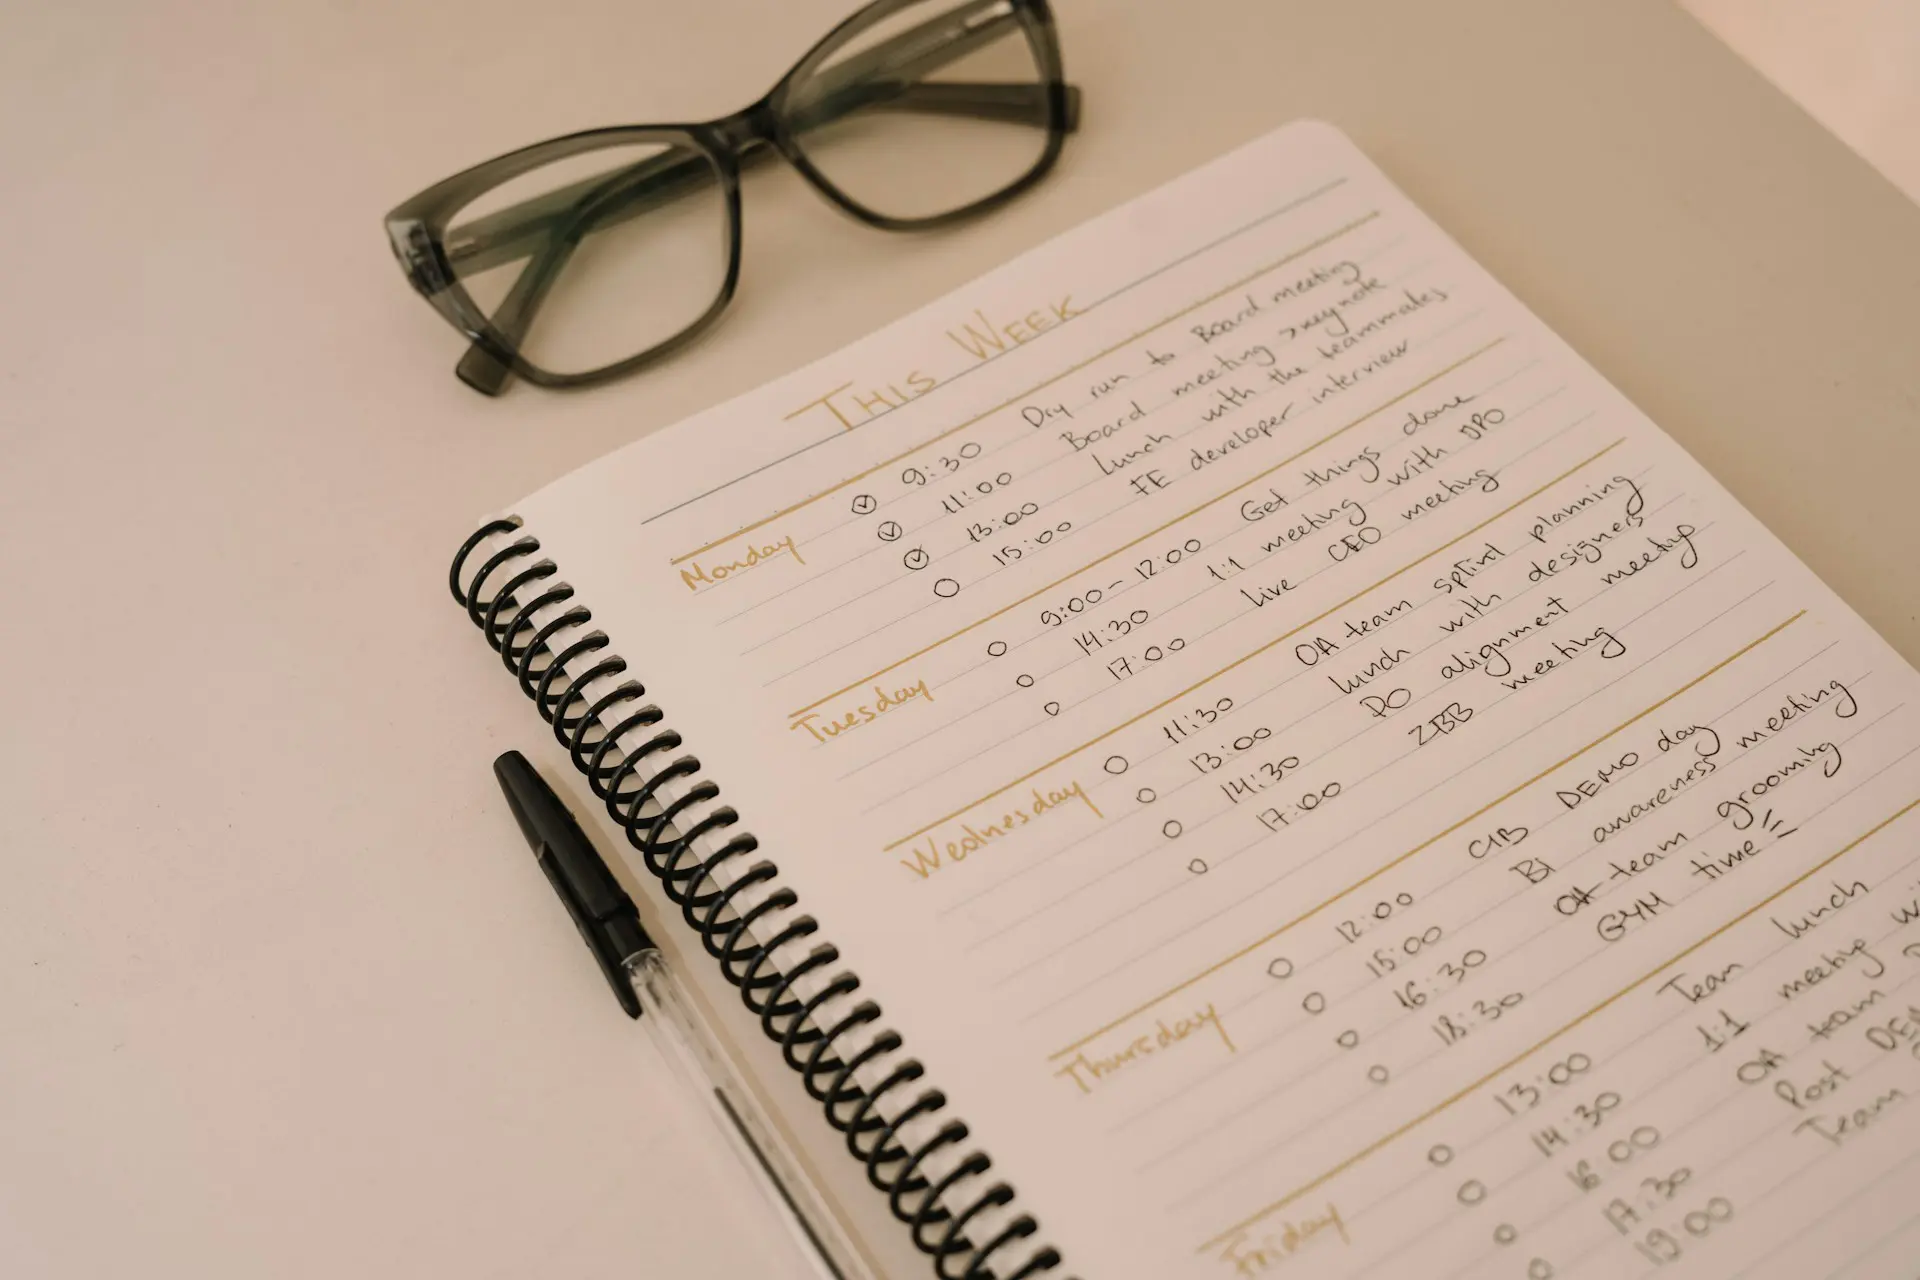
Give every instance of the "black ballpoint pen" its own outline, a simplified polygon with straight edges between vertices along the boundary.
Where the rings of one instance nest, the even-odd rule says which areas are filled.
[[[794,1273],[824,1280],[869,1280],[871,1272],[818,1194],[779,1131],[743,1083],[641,923],[637,909],[566,806],[523,754],[510,751],[495,759],[494,772],[529,845],[624,1010],[649,1030],[663,1055],[734,1152],[746,1176],[780,1220],[804,1270]]]

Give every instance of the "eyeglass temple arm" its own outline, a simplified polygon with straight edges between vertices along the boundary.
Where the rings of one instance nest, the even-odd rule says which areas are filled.
[[[587,230],[626,220],[684,193],[711,172],[705,157],[668,152],[612,174],[597,175],[487,215],[463,226],[458,240],[446,249],[456,273],[468,273],[521,257],[531,258],[488,323],[509,347],[518,348],[549,288]],[[920,77],[1000,36],[1002,26],[1013,19],[1011,8],[974,22],[974,14],[1003,5],[1005,0],[991,0],[901,33],[834,66],[822,76],[822,91],[793,124],[795,131],[816,128],[859,109],[890,109],[1046,126],[1051,117],[1047,86],[999,83],[933,83],[901,76]],[[455,367],[460,379],[483,394],[499,394],[511,376],[511,368],[476,340]],[[1077,130],[1080,101],[1079,87],[1067,85],[1062,129]],[[767,153],[765,140],[751,139],[740,150],[741,159],[750,161]],[[594,205],[590,226],[582,224],[582,204]]]
[[[1044,86],[991,83],[919,83],[871,86],[860,92],[844,91],[828,104],[832,109],[806,112],[795,127],[812,129],[857,109],[889,109],[1011,123],[1044,124],[1048,118]],[[528,242],[543,237],[549,224],[574,214],[582,197],[603,187],[607,176],[602,173],[464,223],[447,249],[450,263],[464,275],[524,256],[532,250]],[[669,153],[636,163],[624,176],[639,179],[625,186],[629,202],[604,212],[599,223],[618,222],[684,193],[674,188],[693,185],[711,172],[703,157]],[[1078,127],[1079,89],[1070,85],[1066,87],[1066,130]],[[764,154],[764,144],[755,141],[743,148],[742,155],[757,159]]]
[[[687,193],[683,190],[711,177],[712,167],[703,157],[671,149],[621,169],[599,173],[463,223],[449,235],[445,250],[457,276],[467,276],[539,251],[555,227],[577,218],[586,201],[605,203],[607,191],[617,186],[621,193],[619,209],[603,210],[596,223],[633,216]]]
[[[1047,86],[993,82],[873,81],[846,87],[796,113],[789,128],[798,135],[861,110],[889,110],[1046,127],[1051,115]],[[1064,86],[1066,108],[1061,126],[1067,131],[1077,130],[1080,94],[1077,86]]]

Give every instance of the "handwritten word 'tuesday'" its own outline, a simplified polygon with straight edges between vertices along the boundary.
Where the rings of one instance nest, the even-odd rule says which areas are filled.
[[[922,679],[913,684],[890,691],[877,684],[873,686],[874,699],[835,713],[823,720],[819,712],[810,712],[797,718],[789,727],[793,730],[806,730],[815,742],[825,743],[844,733],[874,722],[884,715],[916,700],[933,701],[927,680]]]

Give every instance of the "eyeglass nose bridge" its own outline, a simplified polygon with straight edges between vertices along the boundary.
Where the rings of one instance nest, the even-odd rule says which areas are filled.
[[[742,155],[764,147],[777,145],[778,134],[775,114],[769,99],[764,98],[738,112],[714,123],[711,127],[725,147],[736,155]]]

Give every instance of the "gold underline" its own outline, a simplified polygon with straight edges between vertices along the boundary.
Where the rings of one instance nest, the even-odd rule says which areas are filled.
[[[1272,262],[1173,313],[1109,347],[1069,367],[1009,399],[894,456],[772,514],[670,560],[674,566],[793,513],[852,484],[905,459],[958,432],[1029,397],[1043,389],[1137,341],[1186,314],[1345,235],[1379,216],[1377,209],[1290,254]]]
[[[887,852],[959,816],[1170,705],[1314,625],[1490,525],[1618,447],[1622,440],[1617,440],[1476,525],[1288,631],[1263,644],[1193,684],[1004,785],[884,846]]]
[[[1578,1026],[1798,886],[1871,837],[1920,805],[1917,798],[1779,889],[1631,983],[1470,1084],[1312,1180],[1219,1233],[1199,1246],[1196,1252],[1207,1252],[1260,1220],[1320,1186],[1480,1088],[1559,1037]]]
[[[1427,387],[1506,341],[1504,337],[1492,341],[1405,391],[1225,491],[1037,589],[858,680],[825,695],[788,715],[791,720],[922,656],[1044,594],[1262,480]]]
[[[1082,1047],[1156,1005],[1265,945],[1480,817],[1708,679],[1803,617],[1802,610],[1628,719],[1424,841],[1202,971],[1146,1001],[1061,1050],[1049,1055],[1050,1062]]]

